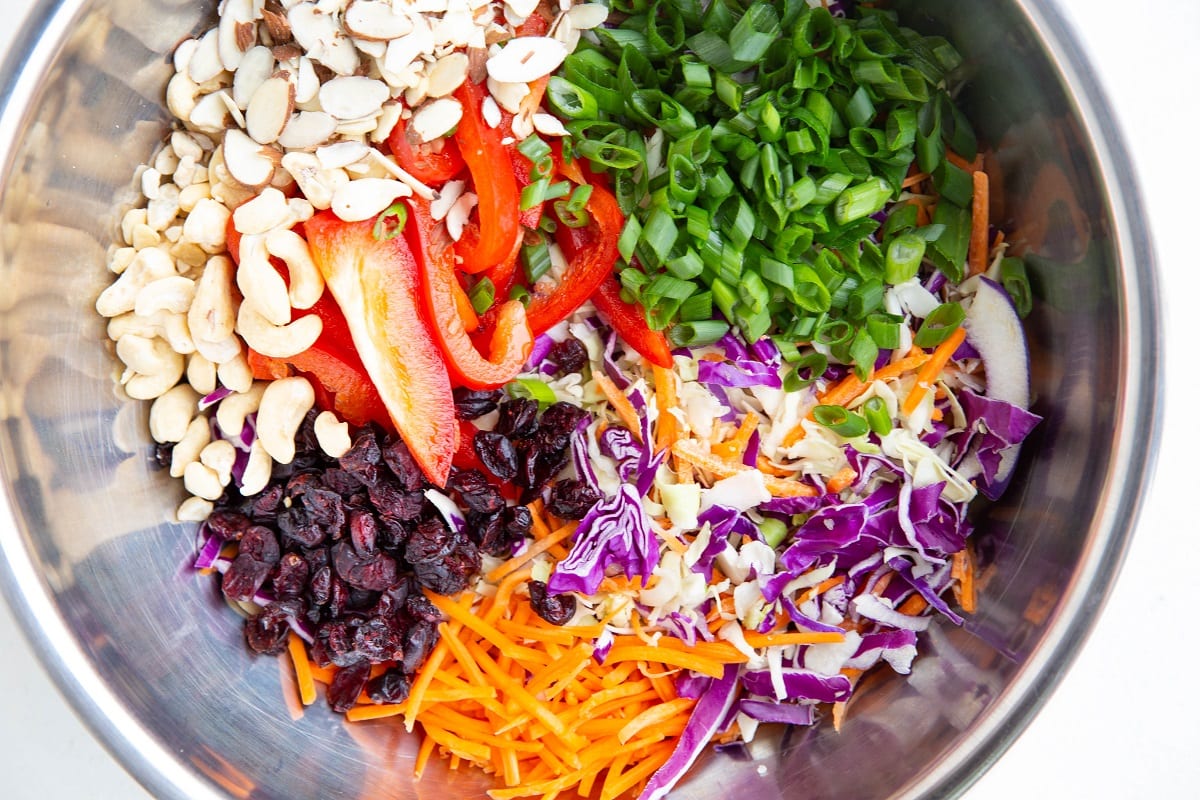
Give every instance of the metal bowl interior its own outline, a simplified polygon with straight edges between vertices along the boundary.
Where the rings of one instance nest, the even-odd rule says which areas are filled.
[[[163,798],[482,797],[483,781],[437,766],[418,784],[409,780],[416,741],[386,722],[347,726],[319,706],[293,722],[281,694],[280,663],[247,654],[239,626],[210,579],[188,571],[193,529],[170,521],[181,490],[153,466],[144,407],[116,391],[114,361],[93,301],[109,278],[104,265],[124,206],[136,199],[131,177],[168,129],[162,98],[174,44],[208,24],[213,4],[170,0],[67,0],[39,5],[5,68],[4,111],[0,127],[0,287],[0,461],[5,491],[0,497],[0,580],[49,670],[99,737],[150,791]],[[750,746],[750,761],[708,754],[673,796],[683,799],[750,795],[759,798],[948,797],[967,787],[1022,729],[1065,669],[1104,601],[1131,530],[1157,436],[1158,337],[1154,269],[1130,168],[1100,93],[1069,30],[1053,7],[1030,0],[897,2],[910,25],[945,32],[968,57],[974,78],[964,100],[979,131],[994,146],[1003,175],[1003,223],[1026,244],[1038,306],[1030,319],[1035,410],[1044,416],[1007,497],[978,515],[979,542],[988,570],[977,613],[963,628],[934,624],[910,677],[878,675],[857,697],[844,726],[773,731]]]

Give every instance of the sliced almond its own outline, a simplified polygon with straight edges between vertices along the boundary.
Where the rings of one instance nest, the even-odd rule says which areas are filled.
[[[359,66],[359,57],[352,41],[347,37],[334,17],[321,11],[316,4],[304,2],[295,5],[288,12],[288,19],[294,39],[307,51],[310,58],[324,65],[337,75],[353,75]]]
[[[523,20],[529,17],[536,9],[539,4],[540,0],[506,0],[505,4],[506,8],[506,12],[511,12],[512,15]]]
[[[370,134],[371,141],[375,143],[381,143],[388,138],[401,116],[403,108],[401,104],[394,102],[386,102],[378,119],[376,127]]]
[[[561,65],[568,52],[563,43],[548,37],[519,37],[509,41],[498,53],[489,58],[487,65],[489,76],[498,81],[509,83],[528,83],[551,73]]]
[[[472,210],[479,202],[476,194],[469,192],[464,192],[454,203],[447,214],[445,220],[447,231],[454,241],[458,241],[461,237],[463,230]]]
[[[311,60],[306,57],[300,57],[298,63],[298,69],[296,81],[296,103],[306,103],[317,97],[321,84]]]
[[[608,19],[609,9],[601,3],[581,3],[571,7],[566,13],[570,18],[572,26],[577,30],[589,30],[600,26]]]
[[[246,52],[233,78],[233,98],[240,109],[246,109],[250,99],[261,85],[275,72],[275,56],[270,48],[263,46],[255,46]]]
[[[255,16],[252,6],[252,0],[225,0],[217,23],[219,56],[225,70],[232,72],[238,69],[246,48],[239,46],[238,26],[247,23],[253,23]]]
[[[456,51],[439,59],[427,72],[428,84],[426,93],[429,97],[438,98],[448,96],[458,89],[466,79],[470,60],[466,53]]]
[[[186,39],[175,50],[172,56],[174,69],[178,73],[185,73],[190,75],[189,67],[191,59],[199,45],[198,39]]]
[[[295,88],[289,80],[280,76],[274,76],[263,82],[251,98],[246,110],[246,129],[251,138],[261,144],[269,144],[276,141],[290,120],[293,110],[295,98]]]
[[[430,214],[433,220],[438,221],[443,220],[465,190],[466,182],[462,180],[452,180],[446,182],[435,199],[429,203]]]
[[[279,45],[288,42],[292,37],[290,25],[287,18],[287,13],[279,0],[266,0],[261,15],[273,43]]]
[[[514,114],[519,113],[521,101],[530,91],[527,83],[509,83],[489,78],[487,82],[489,93],[502,108]]]
[[[219,133],[225,128],[230,115],[228,109],[219,92],[202,97],[191,110],[188,117],[188,121],[197,128],[205,132]]]
[[[457,126],[462,117],[463,111],[461,103],[453,98],[441,98],[426,104],[417,109],[412,118],[411,127],[420,142],[429,142],[446,135]]]
[[[442,18],[431,25],[434,40],[437,45],[448,45],[456,47],[465,47],[468,43],[470,33],[476,26],[471,12],[466,10],[448,11]]]
[[[388,49],[384,59],[384,68],[387,72],[398,75],[410,67],[419,57],[432,53],[435,45],[433,35],[429,24],[423,16],[413,17],[413,28],[411,32],[404,36],[391,40],[388,44]]]
[[[342,220],[348,222],[357,222],[373,218],[389,207],[396,199],[412,195],[411,189],[401,181],[378,178],[366,178],[348,182],[335,190],[330,208]]]
[[[388,3],[377,0],[353,0],[346,9],[343,16],[343,24],[348,33],[360,39],[371,41],[387,41],[407,34],[413,30],[413,22],[407,15],[394,11],[392,6]]]
[[[367,156],[368,147],[365,143],[356,141],[344,141],[318,148],[315,154],[322,168],[327,170],[343,168],[360,161]]]
[[[203,84],[219,76],[225,69],[220,57],[218,31],[214,28],[201,37],[188,63],[188,75],[195,84]]]
[[[225,131],[223,150],[224,165],[231,178],[248,189],[258,190],[268,185],[273,177],[280,153],[272,148],[263,146],[238,129],[229,129]]]
[[[502,116],[500,108],[494,98],[489,95],[483,99],[482,108],[482,115],[487,125],[492,128],[497,128],[500,124],[502,120]]]
[[[340,120],[355,120],[377,114],[390,96],[390,88],[382,81],[365,77],[352,76],[335,78],[321,86],[318,95],[323,109],[332,116]]]
[[[272,46],[271,51],[276,60],[282,64],[291,63],[295,60],[300,58],[305,52],[303,48],[294,42],[290,42],[286,44]]]
[[[293,115],[277,139],[279,145],[289,150],[311,150],[325,143],[333,136],[337,126],[337,121],[325,112],[302,111]]]
[[[315,155],[310,153],[290,152],[283,156],[281,163],[284,169],[292,175],[304,196],[313,207],[319,209],[326,209],[330,207],[335,190],[349,180],[342,170],[323,170]]]
[[[550,114],[544,113],[536,113],[532,115],[532,123],[537,132],[547,136],[554,136],[558,137],[567,136],[568,132],[561,121],[556,117]]]
[[[486,64],[488,57],[488,53],[485,47],[472,47],[467,49],[468,63],[468,77],[473,83],[478,84],[483,82],[487,77],[487,71]]]
[[[356,37],[352,37],[352,41],[360,53],[373,59],[385,57],[388,43],[384,41],[363,40]],[[361,65],[355,74],[361,75],[365,75],[369,74],[369,68],[365,65]]]

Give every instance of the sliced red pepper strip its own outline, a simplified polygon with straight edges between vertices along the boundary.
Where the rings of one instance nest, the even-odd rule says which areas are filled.
[[[662,331],[651,330],[646,321],[644,311],[640,306],[626,302],[621,296],[621,284],[614,274],[609,274],[591,298],[602,318],[608,321],[618,336],[654,365],[668,369],[674,365],[670,345]]]
[[[426,312],[454,382],[475,389],[498,388],[516,377],[532,349],[533,337],[527,324],[525,307],[518,300],[500,304],[491,333],[490,357],[485,358],[472,342],[455,300],[455,290],[458,284],[453,251],[443,225],[433,221],[425,200],[410,199],[410,222],[405,231],[409,245],[421,264],[421,290]]]
[[[445,486],[457,445],[458,429],[448,371],[438,346],[420,309],[420,271],[404,236],[381,240],[373,237],[373,220],[347,224],[329,212],[321,212],[303,224],[312,256],[345,317],[357,351],[396,428],[427,478],[437,486]]]
[[[477,198],[478,226],[467,226],[455,249],[461,261],[460,268],[469,273],[477,273],[497,265],[509,254],[520,237],[519,206],[520,196],[510,159],[502,142],[502,132],[487,125],[482,113],[482,103],[486,95],[485,88],[466,80],[454,94],[463,106],[463,114],[454,136],[470,173]]]
[[[406,121],[402,118],[395,125],[388,137],[387,144],[401,168],[423,183],[439,186],[459,174],[465,166],[465,162],[455,141],[448,137],[441,140],[442,148],[438,153],[410,142]]]
[[[247,354],[247,361],[255,378],[261,380],[275,380],[299,373],[310,379],[317,391],[317,407],[323,410],[332,410],[342,419],[358,427],[372,420],[390,428],[391,420],[378,392],[367,375],[360,359],[352,352],[352,359],[343,354],[325,350],[319,342],[311,348],[287,359],[271,358],[250,349]]]
[[[535,336],[544,332],[571,314],[593,295],[604,279],[612,274],[618,256],[617,243],[624,221],[615,197],[603,187],[593,184],[593,189],[587,204],[590,221],[586,228],[574,229],[560,225],[558,241],[568,256],[569,264],[560,282],[554,286],[541,282],[530,288],[532,298],[528,306],[529,325]]]

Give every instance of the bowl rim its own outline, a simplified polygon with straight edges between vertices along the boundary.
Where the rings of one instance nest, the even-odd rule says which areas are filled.
[[[1063,87],[1091,147],[1090,158],[1101,181],[1098,188],[1110,217],[1122,299],[1122,373],[1112,460],[1103,483],[1108,501],[1098,512],[1088,532],[1088,543],[1062,602],[1035,649],[988,712],[942,762],[904,787],[904,797],[959,797],[1002,756],[1033,719],[1074,662],[1109,597],[1124,560],[1156,462],[1162,431],[1161,303],[1154,250],[1135,169],[1118,122],[1075,29],[1055,0],[1012,0],[1038,38]],[[0,507],[0,589],[43,668],[97,741],[145,788],[155,796],[185,800],[224,800],[224,793],[190,769],[126,709],[85,654],[53,602],[47,581],[35,568],[16,514],[12,479],[0,457],[0,471],[5,477]],[[0,195],[12,170],[15,135],[29,115],[44,73],[65,41],[86,0],[34,0],[0,67]]]

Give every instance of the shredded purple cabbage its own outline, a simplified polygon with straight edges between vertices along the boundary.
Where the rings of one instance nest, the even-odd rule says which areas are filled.
[[[785,695],[778,698],[770,670],[751,670],[744,673],[742,677],[743,686],[751,694],[767,697],[776,697],[780,700],[809,700],[819,702],[834,702],[845,700],[850,694],[852,687],[850,680],[844,675],[824,675],[805,669],[782,669],[781,674]]]
[[[625,483],[614,496],[600,499],[588,512],[575,532],[573,545],[567,558],[558,563],[547,584],[548,593],[579,592],[590,595],[595,593],[610,566],[618,566],[630,580],[636,575],[647,581],[657,563],[658,543],[635,488]]]
[[[747,388],[761,386],[778,389],[782,387],[782,380],[776,368],[753,360],[717,362],[701,359],[698,363],[698,381],[707,386],[721,386],[731,388]]]

